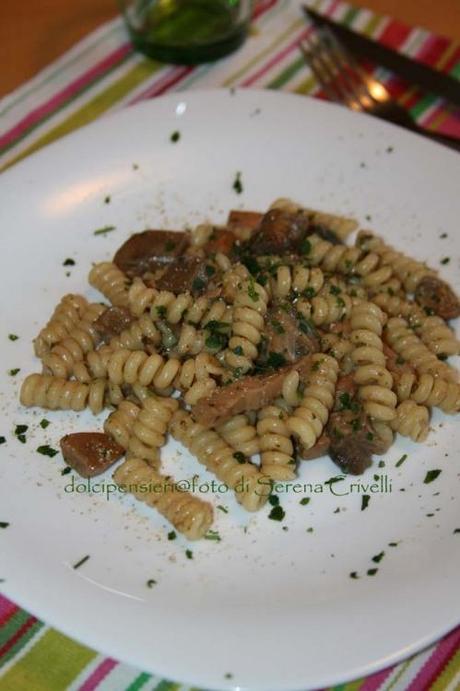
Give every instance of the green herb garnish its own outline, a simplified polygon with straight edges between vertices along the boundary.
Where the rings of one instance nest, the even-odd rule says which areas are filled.
[[[215,507],[221,511],[226,514],[228,513],[228,509],[225,507],[221,505],[217,505],[217,507]]]
[[[281,521],[283,520],[285,516],[285,512],[283,508],[279,505],[277,505],[272,508],[268,516],[269,519],[277,521]]]
[[[241,172],[237,172],[232,186],[234,190],[237,194],[241,194],[243,191],[243,185],[241,179]]]
[[[443,265],[445,265],[449,263],[450,261],[450,257],[446,257],[442,259],[441,258],[440,263]]]
[[[241,464],[246,463],[246,459],[245,455],[241,452],[238,452],[238,451],[234,453],[233,456],[237,462]]]
[[[425,477],[424,479],[424,483],[427,484],[431,483],[433,481],[440,475],[442,471],[439,469],[434,469],[427,472]]]
[[[16,376],[16,374],[20,372],[20,368],[13,368],[8,371],[8,374],[11,376]]]
[[[279,498],[277,495],[271,494],[268,498],[269,503],[273,506],[278,506],[279,504]]]
[[[41,454],[46,456],[53,457],[59,453],[59,452],[48,445],[42,445],[38,447],[37,447],[36,451]]]
[[[109,225],[102,227],[92,232],[95,236],[100,235],[104,235],[115,230],[117,228],[116,227],[112,225]]]
[[[286,358],[280,353],[270,352],[266,363],[268,368],[278,369],[286,364]]]
[[[147,580],[146,584],[148,588],[152,588],[153,586],[157,584],[157,581],[153,579],[148,579],[150,580]]]
[[[89,560],[90,556],[88,555],[87,555],[81,559],[74,565],[73,566],[74,569],[77,569]]]
[[[336,285],[331,285],[330,288],[330,293],[333,295],[340,295],[341,291],[342,292],[340,287]]]
[[[73,258],[68,258],[63,262],[63,266],[74,266],[75,264],[75,260],[71,259]]]
[[[161,319],[165,319],[167,315],[167,310],[166,306],[162,305],[158,306],[157,305],[156,310],[158,315]]]
[[[374,563],[379,563],[382,559],[384,557],[385,553],[386,552],[382,551],[371,558]]]
[[[41,428],[44,429],[45,429],[51,424],[50,421],[44,418],[39,423]]]
[[[176,130],[170,136],[170,141],[173,143],[177,143],[179,140],[181,136],[180,132]]]
[[[63,476],[69,474],[71,472],[71,468],[70,466],[66,466],[63,470],[62,468],[61,475]]]
[[[17,425],[16,425],[14,433],[17,436],[26,433],[28,429],[28,425],[19,424]]]
[[[310,254],[312,246],[309,240],[305,238],[305,239],[300,242],[299,248],[300,254],[305,255],[306,255]]]
[[[242,346],[236,346],[233,350],[233,352],[234,354],[239,356],[243,355],[243,350]]]
[[[359,577],[357,572],[355,571],[354,571],[349,574],[350,579],[351,578],[354,579],[358,579]]]
[[[281,335],[285,333],[285,330],[281,323],[277,320],[272,318],[271,322],[270,322],[274,330],[277,334]]]
[[[259,300],[259,296],[255,288],[254,280],[250,278],[248,288],[248,295],[253,302],[258,302]]]
[[[362,495],[361,507],[361,511],[365,510],[368,506],[370,501],[370,495],[363,494],[365,495]]]
[[[1,529],[5,529],[11,524],[8,522],[0,521],[0,527]]]
[[[210,277],[215,274],[216,270],[212,265],[206,265],[205,268],[205,272],[208,277]]]
[[[377,574],[378,570],[378,568],[372,568],[367,570],[367,575],[369,576],[373,576]]]
[[[188,549],[185,552],[187,559],[193,559],[193,554],[192,550]]]
[[[204,539],[219,542],[221,541],[221,538],[218,532],[219,531],[211,530],[211,529],[205,534]]]
[[[0,436],[0,444],[2,444],[6,443],[6,438],[4,436]]]
[[[104,203],[107,204],[109,204],[111,201],[111,197],[112,196],[108,195],[104,198]]]
[[[405,461],[408,457],[408,456],[409,455],[405,454],[396,462],[395,467],[400,467]]]
[[[9,334],[8,337],[10,341],[15,341],[19,339],[19,338],[20,337],[15,334]]]
[[[206,282],[202,279],[198,277],[197,277],[193,280],[192,285],[192,290],[198,292],[202,290],[206,287]]]
[[[177,535],[175,531],[169,531],[167,535],[168,540],[171,541],[176,539]]]
[[[308,504],[310,501],[310,497],[304,497],[299,501],[300,505],[304,506]]]

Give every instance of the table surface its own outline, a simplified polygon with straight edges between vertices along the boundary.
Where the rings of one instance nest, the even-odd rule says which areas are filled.
[[[117,0],[17,0],[13,2],[0,2],[0,96],[7,94],[62,54],[74,44],[92,30],[118,13]],[[354,4],[369,8],[379,13],[387,14],[413,25],[421,25],[434,32],[444,34],[460,41],[460,0],[364,0],[353,0]]]

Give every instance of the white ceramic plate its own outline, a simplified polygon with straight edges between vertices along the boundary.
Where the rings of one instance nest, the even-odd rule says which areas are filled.
[[[374,474],[385,477],[392,491],[374,493],[351,486],[354,477],[332,486],[338,497],[323,483],[339,471],[327,457],[301,466],[300,481],[324,490],[279,495],[287,516],[282,524],[268,519],[268,509],[253,517],[244,514],[228,494],[209,499],[230,509],[227,514],[216,509],[215,526],[223,541],[193,543],[193,559],[186,558],[186,540],[167,541],[165,521],[125,496],[67,491],[73,475],[61,476],[63,459],[40,456],[34,449],[45,442],[55,447],[64,432],[101,428],[89,414],[75,415],[21,409],[16,400],[22,376],[39,368],[30,342],[63,294],[72,291],[95,297],[85,281],[91,262],[107,259],[130,233],[149,227],[181,228],[207,218],[222,222],[229,208],[265,209],[274,198],[288,195],[305,205],[353,215],[417,258],[429,258],[435,267],[448,255],[451,259],[441,273],[459,289],[460,156],[377,120],[317,101],[270,92],[219,92],[174,94],[103,119],[39,153],[2,176],[0,189],[2,314],[1,358],[4,370],[21,367],[17,377],[6,376],[1,399],[2,430],[8,442],[1,447],[0,520],[11,524],[0,532],[1,574],[5,594],[64,632],[108,654],[167,677],[214,689],[241,687],[266,691],[320,687],[368,674],[415,652],[459,623],[458,577],[460,570],[459,462],[459,420],[435,414],[429,443],[417,446],[401,439],[387,454],[384,469],[376,465],[357,481],[369,486]],[[184,479],[198,472],[202,482],[212,479],[185,452],[179,456],[171,444],[164,452],[166,467]],[[22,445],[13,435],[15,424],[28,424],[27,443]],[[232,186],[237,171],[241,171],[244,193],[237,195]],[[423,482],[429,469],[443,470],[431,485]],[[108,224],[117,228],[104,236],[92,232]],[[76,571],[71,567],[87,554],[91,558]],[[362,493],[372,496],[368,508],[362,511]],[[177,144],[169,140],[174,130],[182,134]],[[45,417],[52,422],[44,431],[38,423]],[[68,256],[76,261],[76,267],[62,266]],[[309,505],[298,504],[304,496],[312,496]],[[404,464],[394,467],[404,453],[409,454]],[[19,334],[20,340],[8,341],[8,333]],[[371,558],[385,552],[378,565]],[[378,567],[374,577],[366,571]]]

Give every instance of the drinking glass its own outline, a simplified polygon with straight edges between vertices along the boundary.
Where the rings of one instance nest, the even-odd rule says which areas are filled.
[[[119,0],[120,5],[134,46],[149,56],[160,61],[181,64],[194,64],[214,60],[231,52],[241,45],[245,39],[251,15],[251,0]]]

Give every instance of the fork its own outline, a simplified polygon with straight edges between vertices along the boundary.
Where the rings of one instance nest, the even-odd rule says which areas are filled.
[[[437,134],[418,126],[409,113],[392,98],[384,85],[366,73],[354,58],[327,27],[318,27],[309,37],[300,42],[299,46],[316,79],[322,86],[329,99],[338,102],[342,103],[353,110],[367,113],[398,125],[429,138],[456,150],[460,152],[460,140],[444,135]]]

